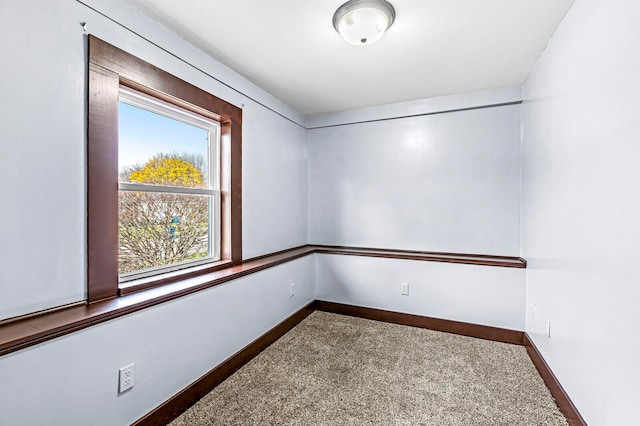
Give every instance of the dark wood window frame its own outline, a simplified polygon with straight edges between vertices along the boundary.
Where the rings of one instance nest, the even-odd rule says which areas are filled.
[[[155,286],[169,283],[237,265],[242,261],[242,109],[235,106],[140,59],[93,36],[89,36],[88,123],[87,173],[88,241],[88,303],[112,298]],[[121,86],[128,87],[214,120],[220,123],[221,132],[220,141],[221,174],[220,179],[221,201],[221,260],[207,264],[119,284],[118,269],[118,100]]]

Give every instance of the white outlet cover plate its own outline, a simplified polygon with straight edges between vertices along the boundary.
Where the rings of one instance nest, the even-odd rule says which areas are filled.
[[[133,387],[135,383],[135,363],[133,363],[119,369],[119,393],[125,392]]]

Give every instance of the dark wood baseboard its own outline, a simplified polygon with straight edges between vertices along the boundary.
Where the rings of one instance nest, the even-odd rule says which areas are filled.
[[[312,302],[289,317],[272,329],[229,358],[221,364],[207,373],[183,390],[134,423],[132,425],[165,425],[176,418],[248,362],[298,324],[314,311]]]
[[[586,426],[586,423],[542,356],[527,333],[519,331],[441,319],[357,306],[325,301],[317,300],[311,305],[316,310],[387,322],[423,328],[489,340],[520,345],[525,347],[531,359],[556,402],[557,406],[566,418],[570,426]]]
[[[570,426],[586,426],[586,423],[550,368],[533,342],[528,334],[524,333],[523,339],[524,345],[531,359],[549,390],[554,398],[559,408],[567,420]]]
[[[527,333],[519,331],[409,314],[319,300],[315,300],[295,313],[272,329],[207,373],[186,388],[137,421],[132,425],[164,425],[172,421],[248,362],[298,324],[316,310],[398,324],[417,327],[517,345],[524,346],[559,408],[566,418],[570,426],[587,426],[585,422]]]
[[[301,309],[194,382],[134,423],[135,426],[164,425],[172,421],[274,342],[298,324],[309,315],[316,310],[359,317],[381,321],[430,329],[508,343],[523,344],[523,333],[517,331],[421,316],[355,306],[331,302],[316,300]]]
[[[417,327],[472,337],[501,342],[519,345],[523,345],[523,337],[524,333],[520,331],[487,326],[429,317],[383,310],[350,305],[326,301],[316,300],[313,306],[316,310],[387,322]]]

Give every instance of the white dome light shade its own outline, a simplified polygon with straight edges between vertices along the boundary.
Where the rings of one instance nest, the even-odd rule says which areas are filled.
[[[334,15],[333,22],[335,28],[348,43],[358,46],[364,46],[369,45],[378,40],[391,25],[395,18],[395,11],[392,5],[383,0],[351,0],[341,6]]]

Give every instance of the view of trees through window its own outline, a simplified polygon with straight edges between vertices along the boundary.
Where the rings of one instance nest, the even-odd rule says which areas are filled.
[[[205,195],[180,194],[157,192],[119,191],[119,262],[121,274],[202,258],[209,255],[209,197]],[[205,163],[202,158],[185,155],[160,153],[141,167],[130,167],[121,178],[124,181],[155,185],[189,187],[204,187],[206,171],[197,166]]]
[[[211,215],[214,202],[209,174],[211,169],[210,138],[215,137],[216,131],[192,124],[189,117],[173,116],[173,111],[163,114],[120,101],[119,108],[119,208],[118,240],[119,273],[123,275],[211,257],[213,249]]]

